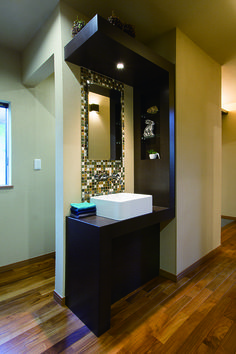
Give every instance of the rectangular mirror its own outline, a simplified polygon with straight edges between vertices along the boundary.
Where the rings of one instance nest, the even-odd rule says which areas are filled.
[[[94,84],[90,84],[88,87],[88,158],[91,160],[122,160],[122,135],[121,112],[121,94],[119,90],[110,89]]]

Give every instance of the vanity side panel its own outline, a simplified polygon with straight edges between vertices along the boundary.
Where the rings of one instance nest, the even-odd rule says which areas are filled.
[[[104,243],[100,244],[101,238],[100,233],[101,229],[72,218],[68,217],[66,219],[66,304],[75,315],[94,333],[98,336],[110,328],[110,286],[107,282],[110,276],[106,276],[110,269],[105,262],[109,262],[109,257],[103,257],[109,254]],[[103,259],[103,263],[101,265],[101,259]]]

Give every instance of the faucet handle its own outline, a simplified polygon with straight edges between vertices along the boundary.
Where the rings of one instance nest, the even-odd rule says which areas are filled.
[[[119,180],[120,178],[120,177],[119,173],[115,173],[115,172],[111,174],[109,178],[111,180]]]
[[[95,180],[97,180],[97,181],[101,179],[101,174],[97,174],[95,175],[94,176]]]
[[[94,176],[95,180],[99,181],[103,181],[108,179],[109,176],[108,175],[106,172],[102,172],[104,173],[97,174]]]

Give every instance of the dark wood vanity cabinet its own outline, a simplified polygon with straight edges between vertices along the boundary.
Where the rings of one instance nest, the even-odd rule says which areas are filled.
[[[134,129],[134,193],[152,194],[154,205],[160,205],[154,208],[152,213],[127,220],[119,221],[93,216],[78,220],[66,217],[66,304],[98,337],[110,328],[110,310],[111,304],[133,291],[143,284],[157,276],[159,272],[159,258],[160,222],[172,219],[175,215],[175,137],[174,82],[175,68],[173,64],[154,53],[144,45],[113,26],[97,14],[65,47],[65,61],[87,68],[133,87]],[[152,120],[155,127],[153,139],[148,141],[143,139],[147,119]],[[147,154],[150,148],[157,150],[160,154],[160,159],[150,161]],[[125,70],[121,71],[117,70],[115,65],[118,60],[125,62]],[[154,116],[149,116],[151,106],[157,106],[159,112]]]
[[[122,221],[117,221],[110,219],[94,216],[89,217],[78,220],[70,217],[66,217],[66,304],[85,324],[95,335],[99,336],[110,328],[110,309],[112,304],[155,277],[159,275],[159,259],[160,221],[169,217],[169,210],[166,208],[154,208],[153,213]]]

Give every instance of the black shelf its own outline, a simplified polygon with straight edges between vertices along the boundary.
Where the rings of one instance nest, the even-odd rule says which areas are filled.
[[[95,15],[89,22],[64,48],[65,60],[74,64],[85,67],[104,75],[112,78],[129,85],[137,87],[150,86],[157,87],[161,79],[168,71],[173,70],[173,65],[163,58],[154,54],[151,50],[141,43],[110,23],[99,15]],[[115,64],[119,62],[123,62],[125,66],[124,70],[118,70]]]

